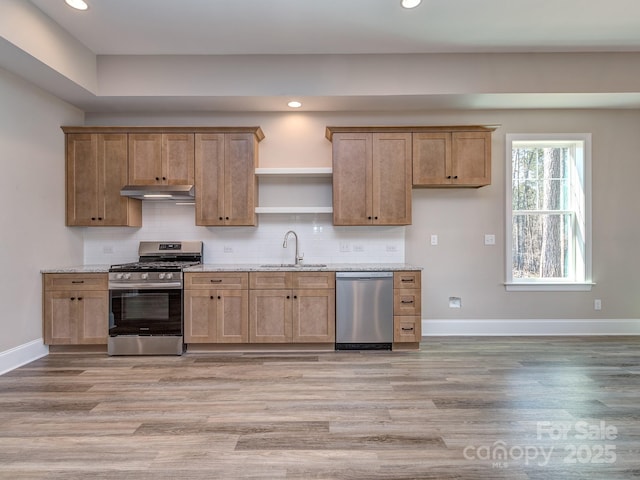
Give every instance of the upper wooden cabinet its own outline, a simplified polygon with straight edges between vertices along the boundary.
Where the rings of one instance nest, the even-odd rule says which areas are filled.
[[[483,130],[471,131],[457,131],[417,132],[413,134],[413,187],[479,187],[491,184],[491,130],[483,127],[476,127]]]
[[[254,130],[253,132],[219,133],[199,133],[195,135],[196,209],[196,224],[206,226],[256,226],[257,180],[255,170],[258,159],[258,143],[263,137],[261,131]]]
[[[412,137],[410,132],[393,132],[363,131],[341,131],[336,127],[327,127],[327,138],[332,141],[333,159],[333,225],[406,225],[411,223],[411,163]]]
[[[120,190],[127,182],[128,161],[126,133],[66,133],[66,226],[141,226],[141,201],[120,196]]]
[[[128,140],[129,156],[129,185],[151,185],[155,184],[170,185],[192,185],[194,181],[194,133],[131,133]]]

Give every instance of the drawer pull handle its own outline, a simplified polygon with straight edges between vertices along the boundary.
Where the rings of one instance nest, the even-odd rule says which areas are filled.
[[[414,329],[413,327],[409,328],[402,327],[402,331],[413,331]]]
[[[222,283],[222,279],[211,279],[210,282],[213,283]]]
[[[415,302],[412,300],[402,300],[401,303],[404,304],[412,304]]]
[[[413,283],[414,281],[414,279],[412,278],[403,278],[402,277],[401,282],[409,283]]]
[[[71,284],[83,284],[84,282],[84,280],[72,280]]]

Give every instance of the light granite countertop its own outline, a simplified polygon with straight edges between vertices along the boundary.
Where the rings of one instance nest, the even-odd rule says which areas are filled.
[[[422,271],[422,267],[401,263],[338,263],[333,264],[310,264],[300,267],[296,267],[292,265],[274,264],[206,264],[190,267],[184,270],[189,273],[208,272],[259,271],[364,271]]]
[[[337,263],[335,264],[310,264],[297,267],[291,265],[275,264],[206,264],[189,267],[184,270],[185,272],[196,273],[208,272],[261,271],[372,271],[420,271],[424,268],[408,264],[398,263]],[[40,273],[107,273],[111,265],[105,264],[97,264],[95,265],[83,265],[42,269]]]
[[[98,264],[94,265],[85,265],[62,267],[41,269],[41,273],[108,273],[110,266],[109,264]]]

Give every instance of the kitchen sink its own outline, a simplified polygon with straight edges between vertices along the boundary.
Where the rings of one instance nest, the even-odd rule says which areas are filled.
[[[262,268],[293,268],[297,269],[312,268],[324,268],[328,266],[325,264],[301,264],[297,265],[293,264],[264,264],[259,266]]]

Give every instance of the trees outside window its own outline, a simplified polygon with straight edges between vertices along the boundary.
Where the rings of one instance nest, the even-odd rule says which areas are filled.
[[[507,135],[507,245],[507,284],[584,284],[590,282],[590,190],[589,186],[590,158],[590,134],[546,135],[513,135]]]

